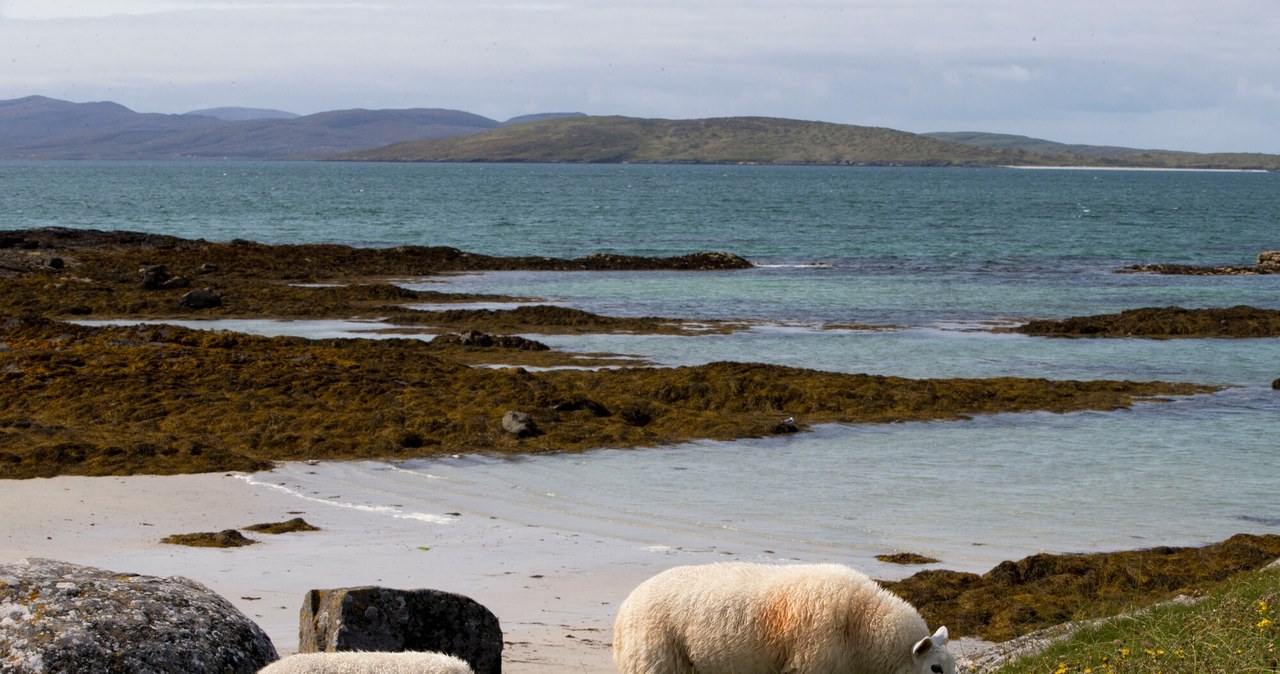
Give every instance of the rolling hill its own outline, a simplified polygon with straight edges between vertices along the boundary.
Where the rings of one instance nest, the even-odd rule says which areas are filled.
[[[401,143],[380,149],[344,154],[339,159],[373,161],[534,162],[633,163],[754,163],[942,166],[1024,163],[1038,164],[1047,161],[1033,153],[1017,150],[1000,150],[956,144],[889,129],[772,118],[742,117],[688,120],[643,119],[624,117],[582,117],[557,119],[503,128],[463,137]]]
[[[884,128],[762,117],[740,117],[676,120],[556,113],[524,115],[502,122],[462,111],[430,108],[383,110],[350,109],[297,116],[280,111],[245,108],[214,108],[181,115],[138,113],[113,102],[75,103],[37,96],[0,102],[0,159],[77,159],[156,160],[189,159],[390,161],[403,162],[503,162],[793,164],[904,166],[1049,166],[1198,168],[1280,170],[1280,156],[1261,154],[1207,154],[1065,144],[1014,135],[967,132],[916,134]]]
[[[341,110],[296,117],[287,113],[239,108],[222,108],[177,115],[136,112],[111,102],[75,103],[37,96],[0,102],[0,159],[103,159],[128,160],[189,159],[320,159],[355,150],[378,147],[405,140],[468,135],[500,127],[503,123],[463,111],[441,109]]]
[[[975,132],[936,132],[923,135],[942,140],[980,147],[999,149],[1018,149],[1030,152],[1062,154],[1080,158],[1080,164],[1107,167],[1194,168],[1205,169],[1267,170],[1272,171],[1280,170],[1280,156],[1259,153],[1202,153],[1060,143],[1052,141],[1016,135]]]
[[[990,134],[938,134],[922,135],[882,128],[759,117],[740,117],[687,120],[642,119],[623,117],[578,117],[557,119],[488,131],[475,135],[400,143],[380,149],[343,154],[337,159],[361,161],[653,163],[741,163],[912,166],[1056,166],[1114,168],[1126,167],[1255,170],[1280,170],[1280,156],[1263,154],[1205,154],[1120,148],[1093,148],[1041,141],[1011,142],[1019,137]]]

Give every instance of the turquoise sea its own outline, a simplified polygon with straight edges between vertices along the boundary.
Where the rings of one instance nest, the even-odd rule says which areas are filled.
[[[364,246],[443,245],[495,255],[680,254],[705,250],[734,251],[758,264],[752,270],[718,273],[501,273],[432,279],[419,287],[517,295],[609,314],[747,319],[756,327],[731,336],[666,337],[627,335],[536,337],[562,349],[636,354],[670,366],[731,359],[914,377],[996,376],[1193,381],[1226,385],[1223,393],[1108,413],[1002,415],[964,421],[852,427],[826,426],[791,437],[509,460],[467,454],[440,461],[336,464],[280,472],[300,494],[338,489],[354,502],[498,514],[537,524],[553,520],[585,533],[641,547],[722,550],[843,561],[874,569],[872,555],[899,549],[931,554],[951,568],[979,570],[1026,554],[1207,543],[1241,532],[1280,533],[1280,393],[1269,386],[1280,374],[1280,340],[1062,340],[991,333],[988,328],[1031,318],[1102,313],[1147,306],[1280,306],[1280,276],[1196,277],[1117,274],[1124,265],[1152,262],[1246,265],[1263,249],[1280,249],[1280,175],[1267,173],[724,166],[239,163],[0,162],[0,229],[54,226],[136,230],[215,240],[345,243]],[[283,323],[256,321],[205,325],[273,334],[352,335],[365,326],[336,321]]]

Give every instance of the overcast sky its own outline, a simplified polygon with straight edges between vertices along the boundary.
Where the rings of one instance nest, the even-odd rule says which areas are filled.
[[[527,113],[560,111],[670,118],[758,115],[880,126],[915,132],[972,130],[1021,134],[1067,142],[1182,150],[1280,152],[1280,0],[450,0],[0,0],[0,100],[38,94],[76,102],[110,100],[142,112],[180,112],[223,106],[276,108],[304,114],[334,109],[432,107],[464,110],[500,120]]]

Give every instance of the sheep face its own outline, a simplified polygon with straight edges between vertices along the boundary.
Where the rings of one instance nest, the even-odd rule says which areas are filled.
[[[948,640],[948,629],[944,626],[939,628],[932,636],[923,638],[912,647],[912,674],[956,674],[956,663],[954,657],[945,647]]]

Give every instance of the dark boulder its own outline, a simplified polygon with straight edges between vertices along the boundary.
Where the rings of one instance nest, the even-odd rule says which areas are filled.
[[[115,572],[45,559],[31,559],[0,566],[0,671],[12,674],[74,674],[88,672],[99,674],[131,674],[147,672],[172,672],[222,674],[252,674],[279,657],[267,634],[229,603],[199,583],[182,577],[163,578]]]
[[[159,264],[151,265],[139,270],[142,280],[143,289],[154,290],[162,289],[165,283],[174,277],[169,271],[165,265]]]
[[[189,291],[182,296],[179,301],[179,305],[185,309],[194,310],[200,310],[218,307],[222,305],[222,297],[216,292],[210,289],[206,288]]]
[[[503,637],[498,618],[484,606],[465,596],[429,589],[402,590],[370,586],[310,591],[306,597],[301,611],[299,652],[372,651],[433,651],[453,655],[467,661],[477,674],[500,674]]]
[[[551,349],[547,345],[516,335],[494,335],[475,330],[469,330],[456,335],[441,335],[431,341],[443,344],[457,344],[468,347],[493,348],[532,351],[543,351]]]

